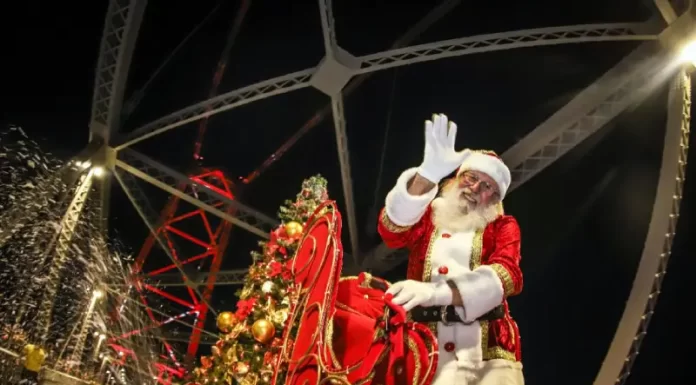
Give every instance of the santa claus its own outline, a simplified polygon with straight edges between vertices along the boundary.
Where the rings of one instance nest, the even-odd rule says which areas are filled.
[[[403,172],[387,196],[385,206],[381,213],[378,229],[386,245],[392,248],[410,248],[407,279],[394,284],[387,292],[394,304],[405,307],[413,321],[429,323],[439,338],[439,361],[434,384],[518,385],[524,383],[520,358],[520,338],[517,325],[509,314],[507,298],[521,292],[523,282],[520,267],[520,232],[516,219],[503,213],[502,202],[511,181],[510,171],[496,154],[490,151],[454,150],[457,126],[443,115],[435,115],[425,125],[425,150],[422,165]],[[456,175],[445,181],[439,189],[438,184],[456,170]]]

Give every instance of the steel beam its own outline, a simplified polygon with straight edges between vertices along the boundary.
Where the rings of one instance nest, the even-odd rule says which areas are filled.
[[[353,188],[346,126],[342,95],[332,96],[332,109],[335,132],[343,189],[346,214],[353,257],[359,258],[359,230],[358,230],[353,193]],[[358,262],[357,258],[355,262]]]
[[[188,123],[259,100],[269,97],[308,87],[311,78],[316,69],[312,68],[274,78],[222,94],[215,97],[198,103],[175,112],[136,129],[119,142],[116,149],[120,150],[147,139]]]
[[[179,274],[162,273],[152,277],[144,276],[139,278],[146,282],[150,282],[154,285],[164,287],[175,287],[179,286],[184,287],[193,285],[196,286],[200,286],[204,285],[210,275],[207,271],[194,278],[194,280],[190,282],[184,282]],[[234,270],[225,270],[217,272],[217,279],[215,283],[216,286],[225,285],[236,285],[243,284],[248,273],[248,269],[236,269]]]
[[[685,177],[688,154],[691,114],[691,75],[681,70],[675,77],[670,88],[667,119],[662,161],[651,219],[642,254],[634,280],[633,286],[611,344],[593,385],[623,385],[629,376],[654,311],[666,271],[676,230]]]
[[[354,57],[340,48],[337,42],[331,0],[318,0],[325,51],[325,56],[311,80],[312,86],[328,95],[331,99],[331,106],[341,174],[345,208],[345,215],[347,219],[352,253],[357,258],[359,251],[359,239],[353,194],[353,187],[351,170],[342,91],[354,75],[355,69],[359,68],[359,61]]]
[[[120,116],[128,73],[138,33],[148,0],[110,0],[108,7],[96,70],[90,125],[90,141],[100,138],[108,146],[112,133],[120,128]]]
[[[335,30],[335,26],[333,14],[333,7],[332,0],[318,0],[322,30],[325,53],[328,55],[332,53],[338,45]]]
[[[655,5],[664,20],[669,24],[677,19],[677,13],[672,5],[669,0],[654,0]]]
[[[665,52],[657,41],[644,43],[628,55],[591,85],[579,93],[568,103],[538,126],[524,138],[505,152],[502,157],[510,169],[512,176],[510,191],[512,191],[546,168],[570,150],[603,127],[628,107],[640,101],[664,81],[663,73],[669,62]]]
[[[110,0],[107,10],[96,69],[90,123],[90,135],[89,142],[97,142],[103,145],[109,145],[113,135],[119,131],[122,106],[128,75],[137,38],[148,0]],[[103,178],[96,182],[100,189],[99,201],[99,208],[101,212],[101,220],[98,225],[101,232],[106,235],[108,228],[109,205],[111,184],[111,178]]]
[[[263,238],[268,239],[271,231],[278,226],[279,222],[237,201],[224,196],[205,185],[192,181],[186,176],[171,169],[166,166],[131,149],[126,149],[119,152],[115,164],[116,168],[121,169],[159,188],[219,217]],[[225,208],[219,209],[212,205],[212,202],[222,202],[226,205],[234,207],[237,214],[233,216],[227,213]],[[176,187],[182,185],[187,187],[182,191]]]
[[[188,343],[190,339],[190,333],[178,333],[174,334],[166,334],[161,336],[168,341],[173,342]],[[206,334],[201,339],[199,343],[203,345],[215,345],[218,340],[220,339],[218,335],[211,336]]]
[[[365,73],[422,62],[437,60],[444,58],[504,50],[576,43],[653,40],[657,39],[656,33],[645,32],[652,30],[652,25],[647,23],[614,23],[612,24],[594,24],[541,28],[489,34],[461,38],[419,45],[372,54],[359,57],[362,63],[358,73]]]
[[[55,248],[55,255],[50,265],[44,290],[38,311],[39,326],[42,334],[42,341],[45,343],[49,337],[50,329],[52,325],[53,313],[64,265],[68,261],[70,257],[69,253],[72,240],[84,206],[89,197],[89,193],[93,183],[94,173],[91,169],[87,174],[83,176],[75,191],[73,199],[68,207],[59,227],[59,231]]]

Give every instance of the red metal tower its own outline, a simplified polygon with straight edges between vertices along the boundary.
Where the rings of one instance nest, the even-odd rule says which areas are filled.
[[[209,310],[207,305],[210,301],[217,276],[227,246],[232,225],[228,222],[212,217],[202,209],[185,209],[177,197],[172,197],[163,210],[161,224],[156,230],[158,235],[165,239],[169,248],[168,252],[174,257],[180,266],[186,266],[197,262],[201,267],[205,262],[210,261],[206,282],[185,282],[185,278],[182,274],[182,283],[186,284],[187,297],[182,297],[148,282],[156,282],[159,275],[178,271],[176,264],[172,263],[147,269],[145,264],[153,251],[156,239],[154,234],[150,234],[144,243],[133,266],[134,283],[143,304],[150,306],[145,293],[155,294],[188,310],[171,318],[179,318],[194,315],[193,328],[186,352],[189,361],[195,357],[201,338],[201,329],[204,324]],[[234,198],[234,186],[221,170],[213,169],[204,169],[199,172],[189,176],[192,181],[212,189],[230,199]],[[148,315],[153,323],[153,327],[161,326],[164,322],[147,307]],[[198,298],[192,287],[196,284],[203,284],[202,298]],[[175,357],[171,347],[164,339],[164,344],[171,357]],[[212,206],[219,208],[224,204],[221,202],[212,202]],[[233,215],[234,211],[227,213]]]

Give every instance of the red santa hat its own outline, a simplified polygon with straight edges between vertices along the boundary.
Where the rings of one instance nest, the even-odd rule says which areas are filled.
[[[486,174],[492,178],[497,184],[500,194],[501,201],[504,197],[511,183],[511,174],[509,169],[495,152],[484,150],[471,150],[470,153],[459,168],[456,175],[458,175],[467,170],[478,171]]]

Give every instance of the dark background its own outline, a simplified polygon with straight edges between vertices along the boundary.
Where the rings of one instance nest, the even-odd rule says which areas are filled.
[[[521,328],[527,384],[590,384],[597,372],[627,300],[646,234],[661,160],[667,91],[664,87],[531,180],[506,200],[506,210],[517,217],[523,231],[525,291],[510,304]],[[611,42],[503,51],[418,64],[376,74],[345,101],[353,179],[362,252],[380,242],[373,230],[374,212],[402,170],[419,163],[422,150],[422,121],[433,112],[444,112],[460,125],[459,145],[503,152],[634,48],[637,43]],[[94,75],[107,0],[80,3],[30,2],[2,5],[2,54],[0,122],[18,124],[61,157],[68,157],[86,146]],[[318,8],[315,2],[286,2],[254,0],[230,55],[220,92],[317,65],[323,54]],[[234,179],[250,174],[328,101],[326,96],[311,88],[259,101],[212,117],[204,145],[205,165],[225,168]],[[690,353],[684,348],[694,346],[689,312],[693,243],[690,230],[693,185],[687,181],[674,250],[655,315],[628,384],[686,384]],[[413,43],[422,43],[477,34],[573,24],[645,21],[656,13],[651,1],[608,0],[462,3]],[[161,116],[207,98],[214,69],[239,2],[225,1],[215,14],[160,73],[122,129],[128,131]],[[284,199],[294,197],[303,179],[319,172],[329,180],[330,195],[343,204],[333,127],[329,118],[301,140],[248,187],[239,200],[271,216]],[[411,2],[353,0],[334,2],[338,44],[356,56],[384,50],[439,2],[431,1]],[[170,52],[218,3],[212,0],[184,1],[150,0],[132,63],[126,98],[143,85]],[[189,124],[137,145],[136,149],[183,172],[190,163],[196,124]],[[146,234],[145,226],[116,185],[112,193],[111,226],[137,252]],[[246,268],[258,239],[242,230],[235,230],[222,269]],[[218,310],[234,309],[233,288],[218,288],[213,301]],[[155,191],[146,190],[157,210],[165,203]],[[392,280],[403,276],[403,265],[389,276]],[[382,151],[386,154],[381,178],[378,173]]]

